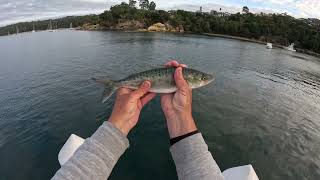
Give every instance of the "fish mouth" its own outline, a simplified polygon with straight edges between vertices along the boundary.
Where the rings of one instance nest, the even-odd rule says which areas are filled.
[[[207,75],[208,79],[205,83],[207,85],[214,81],[215,79],[213,75],[209,74]]]
[[[208,85],[216,79],[212,78],[210,79],[209,79],[205,81],[202,82],[200,86],[204,86]]]
[[[213,82],[215,80],[213,79],[210,80],[206,83],[209,84]]]
[[[210,79],[212,80],[209,80],[205,82],[204,81],[204,85],[207,85],[214,81],[214,79]]]

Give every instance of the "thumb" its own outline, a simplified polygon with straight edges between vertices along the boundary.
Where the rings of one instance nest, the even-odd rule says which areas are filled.
[[[175,72],[174,77],[177,88],[181,90],[185,89],[189,87],[187,82],[186,81],[183,76],[182,69],[182,67],[178,67]]]
[[[134,99],[138,99],[142,98],[145,94],[147,94],[150,89],[151,85],[152,84],[148,81],[146,81],[141,84],[143,85],[140,85],[139,89],[136,90],[132,92],[132,96]]]

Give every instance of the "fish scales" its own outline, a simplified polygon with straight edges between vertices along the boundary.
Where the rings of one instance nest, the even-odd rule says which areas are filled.
[[[177,89],[174,78],[174,75],[176,68],[172,67],[168,67],[166,68],[161,68],[153,69],[138,73],[133,74],[124,79],[117,81],[93,79],[98,82],[103,84],[107,87],[104,92],[103,102],[105,102],[118,88],[123,87],[128,88],[134,90],[138,89],[141,84],[145,81],[151,81],[151,87],[149,92],[160,93],[174,93]],[[183,68],[183,74],[184,78],[187,82],[191,89],[195,89],[206,85],[213,81],[214,77],[212,75],[201,72],[200,71],[188,68]]]
[[[127,78],[124,79],[119,81],[120,86],[125,87],[132,89],[137,89],[140,85],[141,83],[145,81],[150,81],[152,84],[152,88],[151,86],[150,92],[161,93],[170,93],[176,91],[176,88],[174,80],[173,75],[175,71],[175,68],[157,68],[159,69],[154,69],[132,75]]]

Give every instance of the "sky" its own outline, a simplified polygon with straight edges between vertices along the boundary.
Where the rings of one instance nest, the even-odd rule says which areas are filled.
[[[18,22],[37,20],[61,17],[65,16],[74,15],[95,14],[100,13],[114,5],[126,0],[0,0],[0,27]],[[157,9],[162,9],[166,10],[173,9],[182,9],[194,11],[199,9],[202,5],[204,11],[219,10],[221,7],[223,12],[224,11],[233,13],[240,12],[243,6],[248,6],[251,12],[258,13],[258,12],[273,13],[286,13],[297,18],[316,18],[320,19],[320,0],[154,0],[157,5]]]

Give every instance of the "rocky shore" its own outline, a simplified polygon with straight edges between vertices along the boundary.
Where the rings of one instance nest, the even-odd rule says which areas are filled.
[[[91,24],[87,23],[80,27],[76,28],[77,30],[92,31],[108,31],[106,30],[114,31],[135,32],[166,32],[183,33],[185,32],[184,27],[180,25],[180,26],[175,27],[171,25],[168,23],[161,23],[159,22],[154,24],[150,26],[147,26],[143,23],[139,21],[133,20],[124,20],[122,21],[121,21],[117,24],[113,26],[104,26],[97,24]],[[262,44],[266,44],[266,42],[261,40],[245,38],[243,37],[233,36],[221,34],[207,33],[203,33],[202,35],[218,37],[233,39],[250,42]],[[297,52],[306,54],[311,55],[316,57],[320,57],[320,54],[308,50],[296,48]],[[274,47],[278,47],[279,48],[284,49],[287,47],[277,44],[273,44]]]
[[[183,33],[185,32],[183,26],[179,25],[181,26],[174,27],[168,23],[162,24],[164,23],[156,23],[150,26],[147,26],[143,23],[139,21],[133,20],[129,20],[131,21],[121,21],[115,25],[113,26],[104,26],[97,24],[85,24],[82,26],[77,28],[77,30],[96,31],[110,30],[119,31],[128,31],[147,32],[170,32]]]

